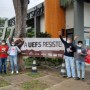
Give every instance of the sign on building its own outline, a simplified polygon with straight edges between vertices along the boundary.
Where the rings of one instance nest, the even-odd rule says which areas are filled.
[[[64,46],[60,40],[59,38],[24,38],[24,43],[21,49],[24,50],[37,50],[35,51],[42,50],[53,50],[57,51],[60,50],[64,50]]]

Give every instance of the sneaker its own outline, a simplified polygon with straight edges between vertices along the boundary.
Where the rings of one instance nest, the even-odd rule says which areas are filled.
[[[13,71],[10,73],[13,74],[15,72]]]
[[[80,80],[79,76],[78,78],[77,76],[76,80]]]
[[[20,72],[16,71],[17,74]]]

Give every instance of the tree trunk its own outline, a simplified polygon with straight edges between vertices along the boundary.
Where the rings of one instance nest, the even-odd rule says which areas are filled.
[[[13,2],[15,10],[16,16],[16,20],[15,33],[15,37],[20,37],[21,33],[22,34],[24,38],[26,35],[25,36],[26,32],[26,26],[27,12],[28,0],[13,0]]]
[[[26,35],[26,24],[27,16],[27,12],[28,0],[13,0],[14,7],[16,15],[16,19],[15,32],[15,36],[16,38],[20,37],[21,34],[24,38]],[[21,54],[18,59],[19,68],[22,70],[25,70],[23,62],[23,57]]]

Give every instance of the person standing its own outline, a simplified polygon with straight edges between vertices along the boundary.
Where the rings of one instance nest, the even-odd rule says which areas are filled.
[[[17,57],[19,51],[20,53],[20,49],[16,46],[15,45],[14,41],[12,41],[11,44],[10,48],[9,46],[9,51],[8,51],[10,59],[11,67],[11,71],[12,69],[11,74],[15,73],[14,72],[14,67],[17,74],[18,72],[19,74],[18,69],[17,60],[18,62]]]
[[[76,49],[75,57],[76,61],[77,75],[77,80],[80,80],[80,76],[81,76],[83,77],[81,77],[83,81],[85,78],[85,57],[87,54],[86,48],[84,48],[83,41],[78,41],[77,45],[75,42],[76,38],[78,38],[77,35],[75,39],[74,37],[74,44],[75,44],[77,51]],[[79,72],[82,71],[82,74]],[[80,75],[80,74],[81,74],[82,75]]]
[[[64,57],[65,61],[67,74],[67,78],[69,78],[74,77],[72,78],[76,79],[75,67],[74,56],[74,52],[76,52],[76,48],[74,46],[71,38],[67,38],[67,41],[64,40],[61,35],[61,31],[60,30],[59,35],[61,40],[64,45],[65,49],[64,53]]]
[[[9,48],[5,41],[6,40],[2,40],[0,47],[0,72],[1,74],[3,70],[6,75],[6,64],[8,55],[7,54],[8,48]],[[4,71],[3,69],[4,66]]]
[[[23,35],[20,35],[20,38],[16,38],[15,41],[13,38],[14,42],[14,46],[16,46],[20,49],[18,50],[21,50],[21,48],[24,43]],[[21,53],[19,53],[17,57],[18,59],[18,68],[22,70],[22,71],[26,71],[25,70],[23,62],[24,63],[23,61],[23,57]],[[10,37],[7,38],[7,43],[9,46],[10,47],[11,46],[10,42],[10,40],[11,42]]]

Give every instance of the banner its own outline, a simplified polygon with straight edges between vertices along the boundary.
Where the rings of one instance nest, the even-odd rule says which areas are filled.
[[[24,38],[24,44],[22,45],[21,50],[33,50],[37,51],[42,50],[53,50],[57,51],[60,50],[64,50],[64,45],[63,44],[59,38]]]

